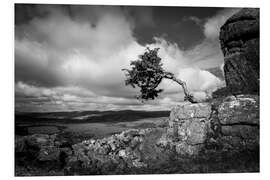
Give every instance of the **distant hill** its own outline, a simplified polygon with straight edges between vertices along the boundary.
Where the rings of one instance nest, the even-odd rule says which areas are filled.
[[[51,122],[72,123],[76,123],[99,122],[109,122],[107,123],[114,122],[124,122],[133,121],[146,118],[167,117],[169,116],[170,111],[140,111],[126,110],[123,110],[119,111],[83,111],[65,112],[61,112],[27,113],[21,113],[15,114],[15,123],[28,123],[26,122],[32,123],[32,122],[36,123]]]

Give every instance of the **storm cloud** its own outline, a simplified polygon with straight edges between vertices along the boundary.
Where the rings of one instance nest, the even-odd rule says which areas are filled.
[[[206,19],[201,20],[197,17],[196,22],[204,22],[202,31],[205,35],[204,39],[196,45],[187,49],[180,48],[178,43],[169,41],[163,36],[152,35],[152,42],[140,43],[135,33],[138,28],[158,28],[153,11],[150,7],[91,6],[40,5],[16,5],[15,16],[15,86],[16,106],[17,110],[30,111],[72,110],[121,109],[168,109],[172,104],[183,101],[183,94],[181,89],[177,84],[165,80],[160,87],[165,89],[164,93],[158,100],[142,103],[133,98],[138,93],[138,89],[125,86],[124,81],[125,77],[121,69],[128,67],[131,61],[136,59],[139,54],[143,53],[146,47],[160,47],[159,54],[163,61],[165,69],[174,73],[178,77],[186,81],[189,88],[197,98],[204,98],[214,90],[224,85],[222,80],[204,69],[212,67],[220,67],[223,61],[216,34],[220,26],[234,10],[223,10]],[[194,21],[194,17],[185,19]]]

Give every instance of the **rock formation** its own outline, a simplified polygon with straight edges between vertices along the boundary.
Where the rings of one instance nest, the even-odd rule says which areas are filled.
[[[177,106],[171,110],[169,122],[169,126],[166,133],[162,137],[157,144],[165,148],[173,148],[178,155],[185,156],[198,156],[202,151],[209,150],[211,151],[211,147],[218,147],[221,149],[215,153],[231,151],[238,152],[244,151],[248,149],[253,150],[258,150],[259,144],[259,99],[257,95],[238,95],[236,96],[231,96],[209,103],[188,104]]]
[[[93,174],[117,174],[166,173],[203,172],[258,171],[259,157],[259,99],[257,95],[237,95],[215,100],[205,103],[189,104],[179,105],[173,108],[168,119],[168,125],[164,128],[131,129],[102,139],[91,139],[71,145],[63,140],[57,138],[57,135],[46,135],[38,134],[16,138],[16,159],[20,174],[24,174],[29,167],[37,167],[43,170],[46,168],[47,174],[52,173],[51,169],[60,171],[58,175]],[[32,175],[42,175],[40,171],[31,171]],[[232,164],[236,164],[236,167],[231,167]],[[224,169],[225,165],[229,167]],[[204,171],[201,169],[207,167]]]
[[[226,83],[227,86],[233,94],[252,93],[259,93],[259,9],[253,8],[244,8],[234,15],[227,20],[220,30],[220,37],[219,37],[221,46],[224,56],[224,71]]]
[[[147,163],[144,163],[141,155],[141,151],[143,147],[143,142],[145,138],[151,131],[151,129],[143,129],[141,130],[131,129],[118,134],[116,134],[106,138],[94,140],[94,139],[87,140],[77,144],[73,145],[73,155],[67,158],[67,165],[65,169],[66,174],[72,174],[80,172],[84,174],[115,174],[116,172],[121,173],[125,173],[126,170],[147,167]]]
[[[57,134],[53,135],[37,134],[26,136],[20,136],[16,137],[15,145],[16,167],[16,175],[24,175],[28,174],[33,175],[54,174],[52,175],[97,174],[129,174],[138,172],[142,169],[149,168],[158,163],[164,163],[163,159],[166,159],[168,156],[166,152],[161,152],[159,148],[155,145],[157,141],[161,136],[164,131],[163,128],[149,128],[145,129],[130,129],[108,137],[100,139],[90,139],[71,145],[64,141],[59,141]]]
[[[207,137],[207,133],[209,132],[210,124],[211,105],[208,103],[200,103],[196,104],[191,104],[179,105],[172,109],[169,120],[169,126],[166,132],[162,137],[157,144],[164,148],[176,149],[175,150],[178,154],[183,155],[190,156],[197,155],[203,146],[206,141]]]
[[[224,147],[234,151],[239,150],[255,149],[259,149],[259,97],[256,95],[239,95],[235,96],[230,96],[225,99],[217,106],[213,108],[216,109],[215,116],[212,117],[212,121],[219,127],[219,135],[217,139],[222,145]]]

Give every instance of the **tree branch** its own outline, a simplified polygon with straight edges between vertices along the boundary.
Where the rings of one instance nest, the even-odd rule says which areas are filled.
[[[185,96],[185,100],[186,100],[192,103],[197,103],[197,101],[195,101],[193,96],[188,90],[186,84],[187,83],[179,79],[175,78],[174,74],[169,72],[165,72],[164,74],[164,78],[170,79],[174,81],[180,85],[182,86]]]

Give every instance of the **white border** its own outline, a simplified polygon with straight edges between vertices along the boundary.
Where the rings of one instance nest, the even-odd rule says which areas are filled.
[[[269,96],[270,92],[269,86],[270,82],[268,76],[270,62],[269,53],[270,41],[269,37],[270,31],[269,24],[270,10],[268,1],[264,0],[227,0],[223,1],[219,0],[161,0],[157,1],[153,0],[72,0],[51,0],[13,1],[7,0],[1,3],[1,22],[1,30],[1,67],[0,74],[1,90],[0,96],[1,127],[1,142],[0,151],[1,157],[1,179],[14,179],[14,173],[14,111],[14,36],[14,13],[13,9],[14,3],[29,3],[72,4],[87,4],[128,5],[156,5],[160,6],[164,5],[169,6],[195,6],[226,7],[260,7],[260,23],[261,32],[260,43],[261,81],[261,153],[261,173],[231,174],[197,174],[165,175],[161,175],[113,176],[87,176],[65,177],[42,177],[42,179],[71,179],[75,178],[84,179],[119,179],[127,179],[149,178],[162,179],[166,178],[175,179],[205,179],[209,180],[214,179],[252,179],[267,179],[270,171],[269,165],[270,161],[269,141],[270,121],[269,114],[270,100]],[[32,179],[36,177],[26,177],[25,179]]]
[[[20,3],[26,3],[24,2],[32,3],[63,4],[95,4],[102,5],[100,4],[107,5],[145,5],[166,6],[205,6],[210,7],[208,6],[215,7],[258,7],[264,4],[262,1],[246,0],[233,0],[235,1],[229,0],[224,1],[212,0],[160,0],[157,1],[153,0],[56,0],[58,1],[52,0],[26,0],[28,1],[22,0],[16,0],[13,2]]]

